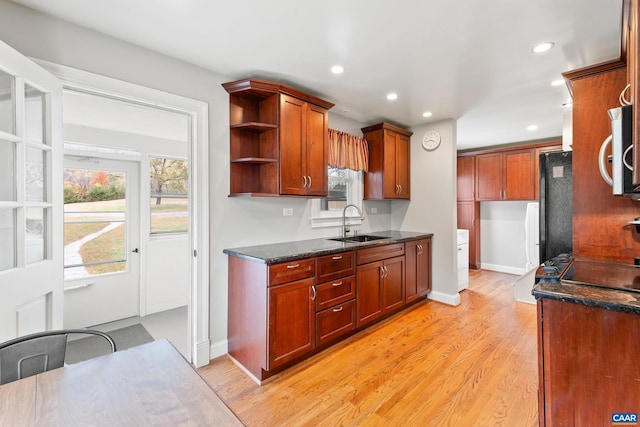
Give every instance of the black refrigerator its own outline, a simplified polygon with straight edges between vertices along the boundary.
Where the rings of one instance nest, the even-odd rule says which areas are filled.
[[[540,216],[539,222],[540,264],[562,253],[572,254],[572,151],[560,151],[540,154],[539,163],[539,202]]]

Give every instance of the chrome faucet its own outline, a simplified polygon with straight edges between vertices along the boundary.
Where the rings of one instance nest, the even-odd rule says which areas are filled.
[[[342,235],[343,239],[347,239],[346,238],[347,231],[345,218],[346,216],[346,210],[350,207],[355,207],[358,212],[358,213],[362,219],[362,215],[363,216],[361,211],[359,207],[353,204],[348,204],[344,207],[342,217]]]

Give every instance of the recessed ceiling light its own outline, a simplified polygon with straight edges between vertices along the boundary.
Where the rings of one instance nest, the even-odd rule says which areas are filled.
[[[551,86],[560,86],[564,84],[564,80],[563,79],[559,79],[551,82]]]
[[[335,65],[331,67],[331,72],[335,74],[342,74],[344,71],[344,67],[340,65]]]
[[[427,111],[423,113],[422,116],[426,118],[430,117],[432,116],[432,112]]]
[[[390,100],[396,100],[398,97],[397,93],[392,93],[394,92],[387,94],[387,99]]]
[[[534,131],[538,129],[538,126],[534,124],[530,125],[527,128],[528,131]]]
[[[534,53],[540,53],[545,52],[552,48],[555,44],[551,42],[545,42],[539,44],[535,46],[532,50]]]

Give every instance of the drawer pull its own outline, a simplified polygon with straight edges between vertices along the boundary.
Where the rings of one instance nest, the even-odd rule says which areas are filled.
[[[296,264],[292,265],[287,265],[287,269],[292,269],[300,267],[300,264]]]
[[[333,283],[332,286],[335,287],[341,286],[344,283],[341,281],[339,282]]]
[[[340,308],[335,308],[331,311],[335,312],[339,312],[343,310],[343,307],[338,307]]]
[[[334,256],[333,255],[332,260],[340,260],[344,257],[340,256]]]

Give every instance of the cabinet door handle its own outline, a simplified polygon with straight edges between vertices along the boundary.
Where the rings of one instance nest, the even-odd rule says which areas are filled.
[[[335,287],[341,286],[344,283],[341,281],[339,282],[333,283],[332,286]]]
[[[400,185],[398,185],[399,189],[398,193],[401,194],[402,192],[402,186]]]
[[[311,288],[313,292],[313,294],[311,300],[315,300],[316,298],[316,294],[317,296],[315,286],[311,286]]]
[[[308,178],[308,188],[311,188],[312,184],[312,180],[311,176],[306,177]]]
[[[342,256],[334,256],[333,255],[332,260],[340,260],[344,257]]]
[[[306,188],[307,186],[307,176],[303,176],[304,183],[303,186],[304,187]]]
[[[387,277],[388,273],[387,267],[383,266],[380,267],[381,272],[381,276],[379,277],[383,278]]]
[[[331,311],[335,312],[339,312],[343,310],[343,307],[342,306],[338,308],[335,308]]]
[[[292,269],[300,267],[300,264],[296,264],[292,265],[287,265],[287,269]]]

